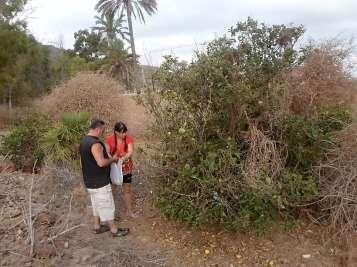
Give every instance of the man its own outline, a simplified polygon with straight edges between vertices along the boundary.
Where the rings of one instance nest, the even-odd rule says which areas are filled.
[[[104,145],[99,139],[103,134],[105,129],[105,123],[101,120],[93,120],[90,125],[90,129],[87,135],[83,137],[80,146],[80,152],[82,168],[84,183],[90,195],[93,210],[94,222],[94,232],[99,234],[110,230],[113,237],[123,236],[128,234],[129,230],[128,228],[118,228],[114,220],[115,207],[110,182],[110,165],[118,160],[117,156],[109,158]],[[104,222],[107,222],[108,226],[100,225]]]

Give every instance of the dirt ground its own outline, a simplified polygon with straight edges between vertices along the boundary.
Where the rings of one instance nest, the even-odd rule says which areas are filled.
[[[212,228],[190,229],[180,223],[169,221],[162,217],[152,204],[152,189],[149,180],[139,173],[136,173],[133,186],[135,194],[135,206],[140,215],[138,219],[128,219],[119,212],[119,225],[131,228],[131,232],[126,238],[111,238],[108,233],[97,235],[91,233],[91,209],[86,194],[79,185],[80,176],[63,178],[66,174],[53,176],[51,181],[46,180],[46,176],[17,173],[0,175],[1,188],[0,193],[1,215],[0,224],[0,266],[230,266],[341,266],[340,252],[334,247],[321,245],[321,229],[313,224],[303,223],[294,231],[285,232],[278,226],[267,236],[259,238],[252,234],[238,234]],[[24,218],[28,216],[29,193],[32,177],[34,181],[32,201],[33,224],[35,241],[34,260],[29,257],[30,245],[27,240],[29,229],[28,221],[24,223]],[[120,196],[117,203],[119,208],[123,212]]]
[[[278,223],[270,233],[263,237],[258,237],[253,233],[242,234],[229,232],[214,227],[191,229],[178,222],[170,221],[163,217],[153,205],[154,186],[150,177],[141,163],[145,158],[138,157],[133,182],[135,201],[135,208],[140,216],[136,219],[127,219],[124,215],[120,193],[116,202],[119,212],[119,226],[130,227],[131,233],[123,238],[113,238],[107,233],[96,235],[91,232],[91,211],[90,202],[85,191],[81,186],[81,177],[78,171],[45,166],[43,173],[35,175],[22,173],[0,173],[0,266],[225,266],[229,267],[240,266],[304,266],[308,267],[333,266],[357,266],[346,263],[346,253],[322,239],[324,228],[305,221],[293,230],[285,231]],[[136,148],[145,146],[142,135],[147,123],[144,109],[136,104],[131,96],[125,96],[127,105],[122,111],[122,120],[127,123],[129,129],[136,139]]]

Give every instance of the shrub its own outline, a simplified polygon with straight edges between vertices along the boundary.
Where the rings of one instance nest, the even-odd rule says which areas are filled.
[[[42,135],[46,132],[50,125],[49,121],[44,117],[40,115],[36,114],[29,114],[27,117],[17,122],[15,126],[11,130],[9,134],[2,139],[1,144],[1,154],[6,155],[6,154],[10,155],[13,161],[19,169],[28,168],[32,168],[35,163],[36,162],[40,163],[43,159],[44,155],[39,145],[39,141]]]
[[[278,206],[282,209],[294,208],[299,205],[306,204],[314,200],[318,195],[318,185],[316,177],[312,175],[308,175],[299,173],[289,169],[283,171],[281,176],[279,201]]]
[[[332,133],[343,129],[352,122],[351,114],[343,106],[336,107],[332,106],[319,112],[316,119],[305,118],[300,115],[292,115],[282,121],[282,126],[281,126],[284,143],[287,144],[288,157],[287,164],[290,168],[298,169],[304,172],[311,170],[313,164],[323,155],[321,154],[333,145]]]
[[[91,117],[105,118],[107,123],[113,125],[118,119],[122,102],[120,95],[124,90],[117,81],[105,75],[101,74],[89,73],[79,73],[73,78],[55,88],[49,95],[42,98],[37,104],[39,109],[42,113],[47,115],[55,122],[59,120],[62,113],[71,112],[88,112]]]
[[[232,28],[230,36],[215,40],[209,44],[206,51],[197,53],[197,58],[189,64],[180,62],[175,58],[168,56],[154,77],[162,89],[159,96],[153,92],[148,93],[144,102],[154,118],[152,132],[160,141],[157,151],[158,161],[163,177],[159,181],[158,205],[167,216],[185,221],[190,225],[219,224],[231,229],[247,229],[252,227],[260,233],[265,231],[277,214],[289,219],[296,208],[319,198],[319,180],[313,168],[327,150],[336,146],[336,140],[332,139],[333,133],[346,127],[351,121],[345,101],[335,101],[321,96],[314,106],[306,112],[295,109],[297,102],[305,100],[294,95],[288,84],[296,77],[292,74],[298,70],[306,74],[305,68],[310,69],[313,61],[315,68],[317,55],[322,56],[327,51],[313,48],[300,54],[295,44],[304,31],[303,27],[268,26],[249,19]],[[294,84],[299,91],[321,88],[326,92],[326,81],[342,80],[346,76],[341,64],[335,64],[333,68],[328,68],[316,82],[307,86],[304,79],[307,75],[297,75],[299,82]],[[338,54],[330,53],[330,61],[321,64],[338,62]]]
[[[85,134],[88,129],[89,121],[89,114],[85,113],[63,113],[59,121],[56,126],[48,130],[44,135],[40,141],[42,149],[50,161],[57,164],[65,164],[70,163],[78,159],[79,155],[78,150],[81,137]]]
[[[292,71],[286,72],[280,77],[281,85],[284,89],[284,94],[291,110],[296,114],[306,117],[316,117],[321,110],[327,107],[340,106],[345,106],[351,104],[352,94],[354,90],[351,75],[351,65],[346,62],[353,46],[349,43],[341,40],[334,40],[319,44],[312,43],[303,49],[303,64]]]
[[[348,240],[353,238],[354,234],[357,230],[357,185],[357,124],[353,123],[352,125],[335,134],[334,139],[338,142],[338,146],[333,147],[326,152],[314,169],[320,185],[321,207],[329,216],[329,225],[328,230],[329,237],[337,238],[340,241],[346,239]]]

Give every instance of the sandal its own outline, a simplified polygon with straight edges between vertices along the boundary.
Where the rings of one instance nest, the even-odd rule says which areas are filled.
[[[121,237],[125,236],[130,232],[129,228],[119,228],[118,227],[117,232],[113,233],[112,231],[111,233],[112,237]]]
[[[93,232],[95,234],[99,234],[110,231],[110,230],[109,226],[105,225],[101,225],[99,229],[94,229]]]

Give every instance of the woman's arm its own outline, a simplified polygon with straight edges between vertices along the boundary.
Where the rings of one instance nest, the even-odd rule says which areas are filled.
[[[132,157],[134,150],[134,145],[133,143],[129,143],[128,146],[128,152],[125,154],[126,155],[122,157],[123,162],[124,161]]]

